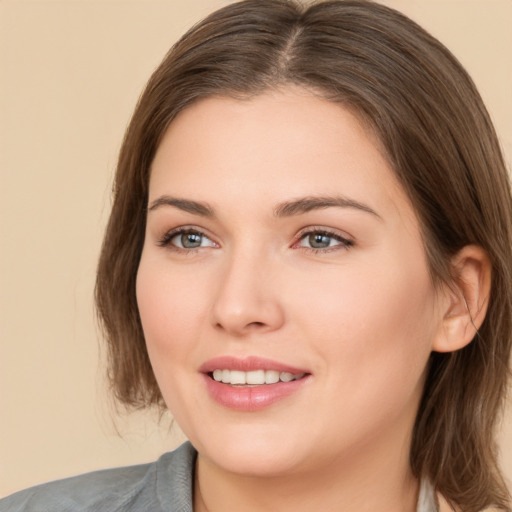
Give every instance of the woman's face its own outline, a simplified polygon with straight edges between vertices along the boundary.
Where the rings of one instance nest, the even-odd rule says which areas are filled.
[[[137,279],[137,298],[149,355],[164,399],[180,426],[204,458],[221,469],[249,475],[272,475],[313,470],[329,464],[357,464],[361,457],[407,457],[408,443],[423,386],[425,369],[442,316],[431,281],[415,213],[373,138],[348,110],[300,89],[290,88],[244,101],[218,97],[203,100],[181,113],[168,129],[152,164],[146,236]]]

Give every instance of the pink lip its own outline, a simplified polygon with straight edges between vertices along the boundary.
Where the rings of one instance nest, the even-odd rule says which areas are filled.
[[[305,370],[267,359],[256,357],[250,357],[242,359],[226,356],[212,359],[203,364],[200,369],[203,375],[207,390],[211,398],[222,406],[238,411],[249,412],[261,410],[299,391],[311,378],[310,373]],[[272,384],[250,386],[234,386],[215,381],[210,374],[216,369],[225,369],[247,371],[262,369],[296,374],[305,373],[303,378],[289,382],[280,382]]]
[[[245,358],[238,358],[230,356],[222,356],[207,361],[198,369],[203,373],[207,373],[212,372],[216,369],[224,369],[244,371],[249,371],[261,369],[266,370],[273,370],[281,372],[287,372],[295,374],[304,373],[310,373],[305,369],[299,368],[268,359],[259,357],[252,356]]]

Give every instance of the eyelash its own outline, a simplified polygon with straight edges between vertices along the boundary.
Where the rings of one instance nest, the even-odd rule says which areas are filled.
[[[199,235],[206,238],[210,239],[206,234],[199,229],[192,227],[180,227],[169,231],[165,233],[162,237],[157,243],[158,246],[177,252],[184,254],[189,254],[197,252],[201,247],[195,248],[183,248],[176,246],[171,243],[171,240],[178,235],[195,234]]]
[[[354,242],[342,236],[338,233],[321,228],[312,226],[300,232],[292,247],[300,249],[314,254],[323,253],[339,250],[346,250],[353,246]],[[203,247],[191,248],[182,248],[172,244],[171,240],[178,235],[195,234],[211,239],[206,234],[199,229],[192,227],[179,227],[165,233],[157,243],[159,247],[167,248],[170,250],[184,254],[190,254],[196,252]],[[330,247],[320,248],[308,247],[299,245],[302,240],[313,234],[329,237],[340,243]],[[216,243],[212,241],[213,244],[217,245]]]
[[[297,247],[303,250],[314,254],[321,253],[325,253],[340,250],[346,250],[350,248],[354,245],[353,241],[343,236],[338,233],[321,227],[311,226],[300,232],[296,241],[292,247]],[[331,247],[321,248],[308,247],[297,245],[308,236],[313,235],[317,235],[326,236],[340,243]]]

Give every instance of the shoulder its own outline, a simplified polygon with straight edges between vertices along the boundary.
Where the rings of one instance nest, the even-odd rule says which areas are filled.
[[[104,510],[111,512],[124,512],[144,510],[150,512],[159,512],[166,510],[173,512],[192,512],[192,489],[194,465],[196,453],[190,443],[185,443],[176,450],[161,456],[156,462],[133,466],[102,470],[48,483],[27,489],[0,500],[0,512],[80,512]]]

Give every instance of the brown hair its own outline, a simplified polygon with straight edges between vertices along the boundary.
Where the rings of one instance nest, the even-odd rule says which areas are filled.
[[[506,169],[493,126],[473,82],[453,55],[439,42],[402,14],[374,2],[354,0],[321,2],[305,7],[286,0],[249,0],[224,7],[191,29],[171,50],[150,79],[131,120],[121,149],[114,188],[114,201],[99,264],[96,291],[97,306],[108,344],[111,384],[118,399],[131,406],[164,405],[147,354],[135,296],[135,279],[143,245],[150,166],[164,132],[178,113],[198,99],[220,94],[244,98],[287,84],[296,84],[319,92],[326,98],[355,110],[376,133],[421,222],[423,240],[434,279],[451,282],[450,258],[465,245],[476,244],[484,248],[492,264],[492,289],[487,317],[471,344],[455,353],[432,353],[423,397],[414,429],[410,460],[415,475],[428,478],[451,503],[471,512],[493,505],[507,510],[510,498],[497,464],[497,451],[494,438],[496,422],[504,401],[509,370],[512,323],[512,205]]]

